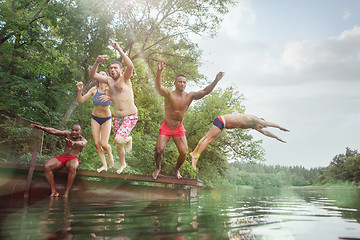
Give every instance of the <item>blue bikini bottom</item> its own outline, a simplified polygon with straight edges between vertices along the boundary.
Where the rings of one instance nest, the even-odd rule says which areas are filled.
[[[97,117],[93,115],[92,114],[92,118],[101,125],[108,120],[112,118],[112,116],[107,117],[103,118]]]

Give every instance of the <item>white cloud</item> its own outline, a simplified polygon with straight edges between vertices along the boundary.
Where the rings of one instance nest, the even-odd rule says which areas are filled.
[[[348,80],[358,79],[360,72],[359,70],[360,62],[359,54],[360,55],[360,26],[356,26],[351,29],[343,31],[339,36],[329,38],[325,40],[311,41],[294,41],[288,43],[283,53],[282,60],[281,60],[284,67],[289,69],[297,73],[310,74],[319,78],[323,79]]]
[[[224,18],[220,32],[220,34],[224,34],[230,37],[235,38],[236,38],[241,35],[241,26],[246,25],[250,25],[254,22],[256,18],[256,14],[253,11],[251,7],[251,1],[249,0],[245,0],[240,2],[239,2],[235,8],[230,10],[230,11]]]
[[[348,10],[346,11],[345,12],[343,15],[342,19],[345,21],[349,19],[352,15],[352,13]]]

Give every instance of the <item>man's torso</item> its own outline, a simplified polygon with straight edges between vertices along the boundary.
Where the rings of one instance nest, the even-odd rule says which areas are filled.
[[[65,141],[65,145],[63,155],[66,155],[73,156],[77,158],[78,158],[83,149],[82,147],[80,150],[80,148],[74,145],[71,145],[69,142]],[[81,136],[77,139],[76,140],[72,139],[70,134],[71,133],[67,134],[66,138],[71,139],[71,140],[76,142],[77,141],[83,141],[84,139],[85,138]]]
[[[124,80],[122,75],[118,80],[114,81],[113,79],[109,81],[109,90],[111,95],[113,106],[113,115],[120,118],[133,114],[137,113],[137,109],[134,103],[134,97],[132,88],[130,80],[127,84]]]
[[[245,114],[230,114],[228,115],[224,115],[224,116],[226,120],[226,128],[230,129],[233,128],[243,128],[241,129],[255,128],[257,124],[256,123],[256,119],[254,116]]]
[[[178,93],[174,91],[171,91],[169,95],[164,97],[165,105],[165,115],[164,120],[166,124],[173,128],[174,128],[182,124],[183,119],[187,110],[192,102],[192,95],[186,92]]]

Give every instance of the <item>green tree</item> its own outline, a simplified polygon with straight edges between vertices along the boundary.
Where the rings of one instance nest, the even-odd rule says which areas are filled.
[[[330,183],[335,182],[339,180],[344,181],[349,181],[358,183],[360,178],[359,177],[359,171],[360,173],[359,164],[359,154],[357,150],[349,149],[351,148],[347,147],[346,148],[345,154],[339,154],[334,157],[329,166],[322,170],[319,174],[318,178],[321,183]]]

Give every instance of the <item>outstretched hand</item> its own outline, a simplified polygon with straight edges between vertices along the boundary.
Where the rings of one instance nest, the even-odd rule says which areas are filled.
[[[110,44],[115,50],[120,50],[119,44],[115,41],[110,39],[109,38]]]
[[[225,74],[225,72],[219,72],[216,76],[216,80],[215,78],[216,81],[220,81]]]
[[[36,124],[30,124],[30,128],[36,128],[41,129],[41,126]]]
[[[107,55],[99,55],[96,61],[99,63],[104,62],[106,59],[107,61]]]
[[[68,142],[72,147],[74,145],[74,141],[70,140],[72,139],[66,138],[65,137],[65,141]]]
[[[165,60],[163,59],[159,61],[158,64],[158,71],[162,71],[165,67]]]
[[[82,82],[78,82],[76,85],[78,90],[80,91],[83,90],[83,83]]]

